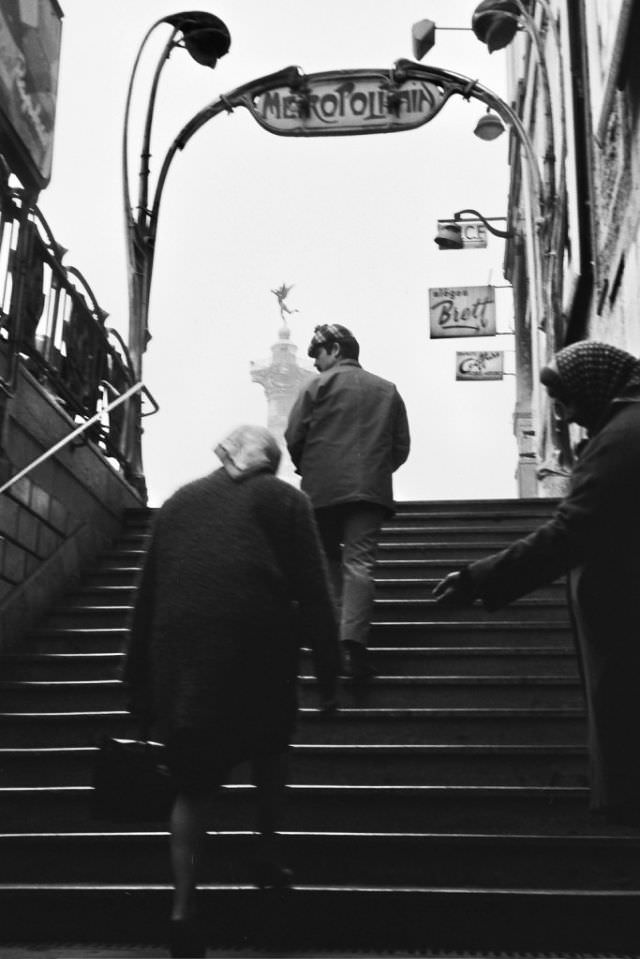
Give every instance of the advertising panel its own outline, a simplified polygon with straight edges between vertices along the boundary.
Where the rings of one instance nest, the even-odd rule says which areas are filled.
[[[55,118],[62,12],[54,0],[2,0],[0,7],[0,131],[2,135],[2,149],[12,169],[23,183],[41,188],[50,180]]]
[[[477,351],[473,352],[456,352],[456,381],[473,381],[502,380],[504,375],[504,354],[500,351]]]
[[[479,286],[443,287],[429,289],[429,302],[430,334],[431,338],[487,336],[494,336],[496,331],[495,293],[493,286]]]

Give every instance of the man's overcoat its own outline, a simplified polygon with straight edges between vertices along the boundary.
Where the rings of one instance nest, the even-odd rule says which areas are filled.
[[[291,411],[285,437],[294,464],[302,477],[302,489],[309,495],[315,509],[351,502],[369,502],[393,510],[392,474],[408,457],[410,445],[409,427],[404,403],[394,384],[365,370],[354,360],[340,360],[337,364],[315,378],[302,390]]]

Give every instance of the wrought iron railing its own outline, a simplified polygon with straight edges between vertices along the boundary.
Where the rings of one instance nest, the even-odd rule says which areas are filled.
[[[66,251],[57,243],[45,218],[21,188],[11,186],[6,169],[0,169],[0,348],[4,357],[0,372],[0,390],[10,396],[14,394],[20,365],[28,370],[75,423],[93,421],[84,434],[100,446],[105,455],[117,461],[125,476],[129,477],[129,461],[127,417],[132,412],[130,403],[113,405],[112,399],[129,391],[135,382],[126,347],[118,333],[106,326],[107,313],[101,308],[89,284],[77,268],[62,264]],[[158,406],[148,392],[144,390],[154,413]]]

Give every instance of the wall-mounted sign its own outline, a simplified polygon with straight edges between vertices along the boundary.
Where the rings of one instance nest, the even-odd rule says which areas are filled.
[[[50,179],[55,117],[62,13],[55,0],[2,0],[0,7],[0,131],[3,143],[2,150],[18,177],[27,184],[42,188]]]
[[[493,286],[442,287],[429,289],[429,302],[430,334],[431,338],[482,336],[494,336],[496,332],[495,299]]]
[[[473,352],[456,352],[456,381],[502,380],[504,373],[503,360],[504,356],[503,352],[495,351],[477,351]]]
[[[487,229],[481,220],[457,220],[445,219],[437,221],[437,225],[438,235],[442,235],[442,230],[448,226],[454,225],[460,229],[460,239],[462,243],[462,248],[487,248]]]
[[[259,124],[272,133],[293,136],[343,135],[388,132],[415,128],[428,122],[438,113],[450,95],[444,86],[434,81],[410,79],[400,84],[395,84],[391,76],[382,71],[353,70],[326,72],[306,76],[297,88],[285,86],[273,89],[261,94],[246,105]]]

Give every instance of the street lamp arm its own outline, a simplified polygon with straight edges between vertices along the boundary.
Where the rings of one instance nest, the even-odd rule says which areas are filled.
[[[538,162],[533,146],[521,119],[512,107],[497,94],[476,80],[444,69],[418,63],[401,58],[395,63],[396,71],[405,77],[420,80],[430,80],[448,87],[450,94],[457,94],[466,99],[473,97],[492,109],[512,128],[525,153],[532,179],[534,192],[539,206],[539,215],[543,220],[546,214],[544,198],[543,181]]]
[[[128,167],[128,134],[131,103],[134,85],[140,60],[150,34],[166,19],[162,18],[153,23],[147,31],[138,49],[130,77],[126,97],[123,127],[122,146],[122,174],[125,220],[128,231],[132,226],[134,221],[131,203],[130,185]]]
[[[150,169],[149,164],[152,127],[159,80],[165,63],[168,59],[175,44],[175,37],[179,32],[178,28],[174,28],[157,63],[152,82],[147,107],[140,160],[138,204],[138,220],[144,220],[148,214],[148,190]]]
[[[210,120],[225,111],[231,111],[237,106],[242,106],[247,99],[255,97],[276,86],[281,85],[295,87],[301,82],[302,74],[298,66],[291,66],[256,79],[240,86],[220,97],[199,111],[182,129],[174,139],[165,156],[159,173],[152,207],[148,223],[147,242],[152,248],[155,242],[161,200],[167,175],[175,154],[183,149],[196,132]]]
[[[494,217],[486,218],[476,210],[470,209],[464,209],[453,214],[455,221],[460,221],[463,214],[471,215],[475,218],[480,220],[491,233],[499,238],[508,239],[514,236],[513,230],[500,230],[491,226],[489,221],[494,220],[506,220],[506,217]]]

